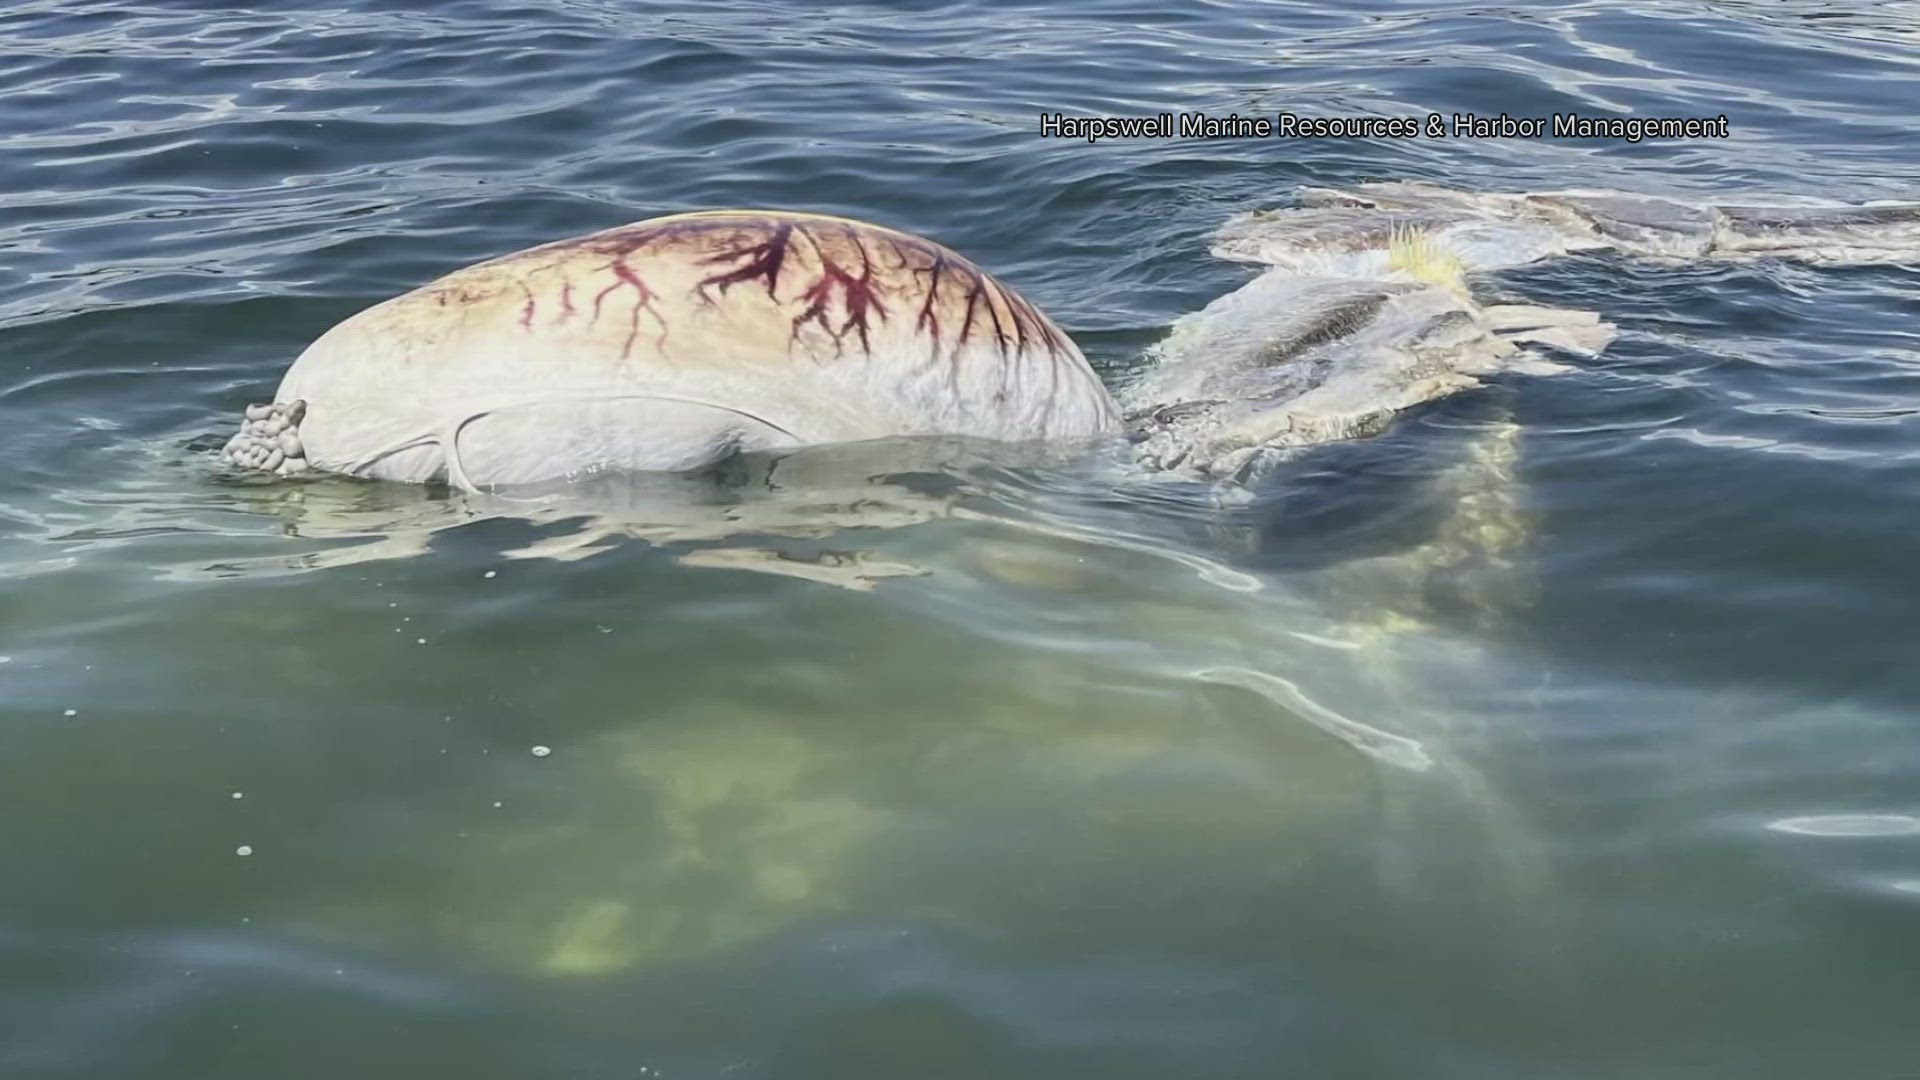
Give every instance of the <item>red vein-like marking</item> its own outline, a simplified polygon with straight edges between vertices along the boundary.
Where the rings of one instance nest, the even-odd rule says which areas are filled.
[[[843,232],[862,257],[861,273],[857,278],[838,264],[810,230],[800,229],[812,245],[820,264],[820,277],[799,297],[808,305],[792,321],[792,333],[796,336],[808,322],[816,323],[833,339],[837,348],[844,349],[844,340],[849,331],[857,332],[864,352],[871,355],[870,316],[886,321],[887,309],[874,287],[871,257],[853,227],[844,227]],[[836,330],[826,312],[837,290],[845,318]]]
[[[994,340],[999,353],[1003,359],[1007,356],[1009,343],[1000,312],[993,302],[1000,290],[992,289],[987,297],[986,308],[992,322]],[[1011,309],[1008,316],[1011,317]]]
[[[525,297],[519,321],[520,325],[524,328],[530,328],[537,307],[534,295],[530,287],[523,281],[517,283]]]
[[[960,350],[970,336],[977,312],[977,308],[985,287],[985,283],[979,274],[975,274],[967,295],[966,305],[961,325],[955,337],[951,358],[956,361]]]
[[[628,357],[636,340],[642,313],[651,314],[660,325],[659,342],[664,343],[667,331],[667,322],[654,305],[657,295],[631,267],[626,260],[625,253],[617,256],[603,269],[610,270],[617,280],[599,292],[594,299],[594,320],[598,319],[603,301],[611,293],[624,287],[633,289],[637,298],[631,311],[629,332],[623,347],[623,357]]]
[[[890,269],[894,271],[911,270],[915,273],[923,272],[924,267],[916,267],[909,251],[937,256],[937,252],[925,250],[921,245],[911,244],[902,237],[883,233],[879,238],[885,241],[895,258],[895,263]]]
[[[818,276],[792,300],[800,309],[791,319],[794,339],[811,323],[819,326],[843,352],[850,334],[858,334],[862,349],[871,355],[873,328],[890,317],[887,295],[910,301],[913,291],[896,284],[900,270],[910,270],[922,291],[913,309],[913,329],[928,336],[931,358],[947,357],[949,384],[958,387],[960,352],[980,334],[991,332],[992,346],[1002,361],[1003,389],[1008,373],[1004,361],[1042,345],[1054,359],[1072,352],[1066,338],[1033,306],[968,261],[931,242],[845,224],[838,228],[859,258],[858,266],[848,265],[845,249],[831,254],[815,226],[769,218],[727,222],[692,220],[632,228],[585,241],[558,242],[550,248],[575,247],[610,257],[606,269],[617,279],[594,297],[594,319],[608,296],[621,289],[633,289],[635,296],[626,348],[630,355],[642,317],[650,314],[659,322],[663,343],[668,327],[654,291],[628,261],[644,248],[685,238],[713,238],[717,230],[726,229],[734,239],[727,251],[712,251],[700,261],[716,270],[693,286],[701,301],[714,302],[709,286],[724,294],[735,284],[759,281],[776,303],[782,274],[791,271],[795,229],[808,240],[819,266]],[[566,281],[559,296],[562,318],[574,313],[573,282]],[[882,278],[868,239],[894,254]],[[965,291],[963,310],[949,314],[948,303],[959,303],[957,289]],[[537,311],[522,307],[522,326],[528,325]],[[1049,373],[1057,388],[1059,372]]]
[[[705,291],[708,286],[716,286],[723,295],[732,285],[758,278],[762,280],[770,298],[777,298],[775,294],[779,276],[789,249],[791,235],[795,226],[790,222],[782,222],[776,226],[771,234],[763,242],[712,255],[701,261],[710,265],[743,259],[747,261],[734,269],[713,275],[700,281],[695,287],[702,299],[711,302]]]
[[[999,311],[989,299],[988,312],[993,316],[994,336],[1003,362],[998,365],[999,385],[994,394],[994,404],[1004,403],[1008,395],[1013,365],[1008,363],[1010,339],[1006,333]],[[1010,302],[1007,306],[1007,318],[1017,324]],[[995,289],[994,292],[1004,304],[1006,298],[1002,290]]]
[[[844,298],[848,311],[848,325],[858,318],[858,327],[864,350],[870,352],[866,316],[868,308],[884,322],[887,316],[887,310],[873,284],[874,270],[872,258],[857,229],[847,225],[843,230],[848,241],[853,244],[861,259],[861,271],[858,296],[849,291]],[[847,327],[843,325],[843,333]]]
[[[1036,340],[1045,345],[1049,354],[1057,357],[1062,353],[1064,344],[1057,331],[1035,307],[1023,297],[996,283],[998,293],[1008,309],[1009,317],[1013,324],[1018,347],[1024,350]]]
[[[1015,333],[1015,346],[1021,369],[1018,374],[1023,385],[1026,381],[1025,376],[1034,359],[1029,353],[1029,346],[1032,342],[1029,326],[1033,312],[1016,296],[1003,289],[1002,293],[1007,302]],[[1049,363],[1042,364],[1051,371],[1058,365]]]
[[[1020,303],[1018,298],[1001,289],[1003,298],[1007,303],[1009,314],[1014,330],[1014,348],[1024,356],[1030,342],[1027,313],[1023,310],[1025,305]]]
[[[531,329],[539,309],[538,295],[532,286],[532,281],[538,275],[562,274],[561,309],[560,318],[565,319],[575,313],[571,297],[572,281],[565,274],[565,268],[557,261],[550,260],[533,266],[526,270],[522,278],[514,281],[514,285],[521,290],[524,298],[518,320],[520,326],[524,329]]]
[[[939,291],[943,275],[948,265],[945,257],[937,251],[932,253],[932,263],[914,272],[926,274],[925,295],[915,321],[915,329],[930,334],[933,354],[937,356],[939,350],[941,329],[936,305],[939,297]]]
[[[957,386],[959,349],[970,339],[980,311],[984,310],[987,319],[979,322],[982,327],[991,322],[994,346],[1003,362],[999,365],[1000,387],[995,396],[996,403],[1004,401],[1006,394],[1008,343],[1003,320],[994,300],[1002,292],[993,280],[976,267],[969,265],[968,269],[972,282],[968,293],[966,314],[950,360],[954,369],[950,378],[950,385]]]

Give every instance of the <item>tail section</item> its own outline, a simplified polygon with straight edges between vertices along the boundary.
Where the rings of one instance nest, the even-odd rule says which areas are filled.
[[[1324,271],[1330,262],[1357,267],[1389,250],[1394,236],[1411,231],[1436,236],[1474,271],[1518,265],[1574,251],[1596,250],[1654,259],[1748,259],[1768,257],[1827,264],[1869,264],[1920,261],[1920,203],[1854,204],[1803,202],[1709,204],[1665,197],[1599,190],[1522,193],[1471,193],[1414,181],[1358,184],[1350,189],[1305,188],[1295,208],[1250,213],[1230,220],[1214,238],[1213,251],[1220,257],[1306,271]]]

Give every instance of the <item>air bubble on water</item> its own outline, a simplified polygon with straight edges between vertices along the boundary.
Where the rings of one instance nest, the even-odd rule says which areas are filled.
[[[503,801],[494,801],[491,805],[495,808],[503,808]]]
[[[416,638],[417,644],[423,645],[427,643],[427,639],[423,638]]]
[[[238,800],[243,798],[244,793],[240,791],[235,791],[231,793],[231,799]]]
[[[77,715],[77,709],[71,708],[64,709],[64,716],[69,717],[73,717]]]
[[[494,579],[497,575],[497,571],[490,570],[484,573],[484,578],[489,579]]]
[[[243,857],[253,855],[253,849],[251,845],[241,845],[235,849],[235,854]]]
[[[536,745],[531,748],[532,755],[538,757],[545,757],[551,754],[551,748],[543,745]]]

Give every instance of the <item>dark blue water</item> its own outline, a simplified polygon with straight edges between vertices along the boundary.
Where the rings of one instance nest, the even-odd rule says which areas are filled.
[[[1042,469],[918,476],[883,527],[822,535],[758,524],[744,546],[880,569],[868,591],[709,563],[686,529],[610,534],[421,489],[233,483],[208,451],[311,338],[350,313],[482,257],[667,211],[743,204],[847,214],[936,238],[990,268],[1052,314],[1118,383],[1171,322],[1245,279],[1204,244],[1229,213],[1286,203],[1299,185],[1416,178],[1489,191],[1588,186],[1716,199],[1755,194],[1912,200],[1919,185],[1920,22],[1906,3],[945,3],[262,3],[11,0],[0,19],[0,1075],[10,1077],[727,1077],[1906,1078],[1920,1073],[1920,678],[1912,662],[1920,595],[1920,266],[1650,265],[1585,255],[1476,282],[1480,295],[1599,310],[1623,330],[1606,354],[1556,378],[1510,377],[1406,415],[1384,436],[1305,454],[1243,505]],[[1041,140],[1037,114],[1272,113],[1728,116],[1727,140]],[[957,489],[978,517],[927,509]]]

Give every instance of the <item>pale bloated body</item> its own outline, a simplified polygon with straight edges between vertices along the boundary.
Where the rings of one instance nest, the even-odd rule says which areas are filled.
[[[906,234],[840,218],[758,211],[719,211],[655,219],[523,251],[472,266],[350,317],[314,342],[288,370],[269,415],[254,418],[227,451],[236,462],[283,473],[305,468],[410,482],[442,475],[463,488],[525,483],[603,470],[687,470],[742,452],[904,435],[945,434],[1014,441],[1088,438],[1119,429],[1113,401],[1071,340],[1027,301],[945,247]],[[284,422],[296,402],[305,402],[304,419]]]

